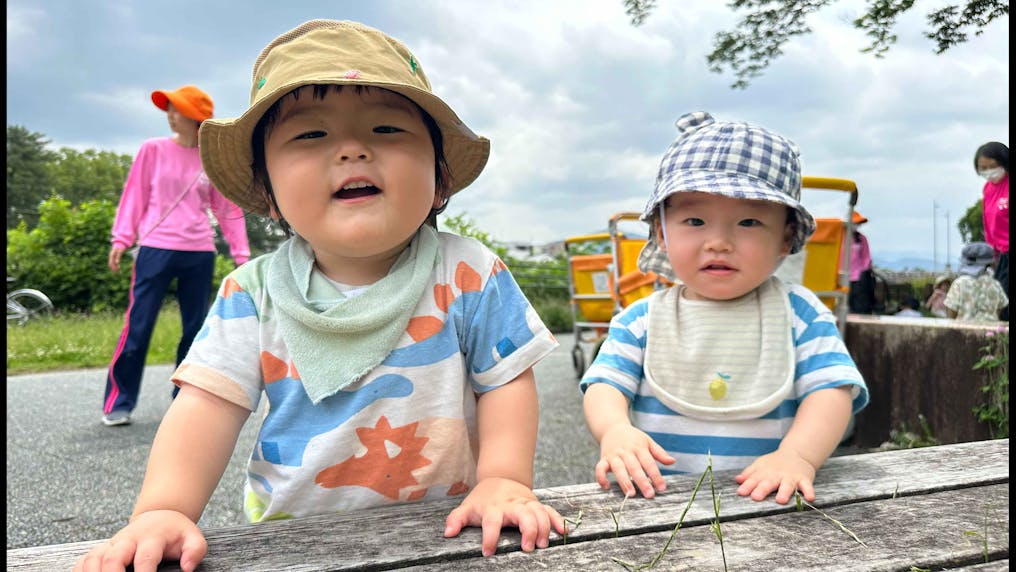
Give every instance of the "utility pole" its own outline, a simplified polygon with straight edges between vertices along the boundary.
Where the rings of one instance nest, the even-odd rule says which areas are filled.
[[[933,201],[933,215],[932,219],[933,225],[933,264],[932,271],[936,273],[938,269],[937,254],[937,213],[938,207],[937,202]]]
[[[950,238],[949,234],[950,226],[950,211],[946,209],[945,219],[946,217],[946,222],[945,226],[946,230],[946,241],[945,264],[945,269],[946,273],[951,273],[951,264],[952,256],[950,248]]]

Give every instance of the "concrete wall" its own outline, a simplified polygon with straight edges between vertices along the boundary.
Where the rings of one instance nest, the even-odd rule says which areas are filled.
[[[980,348],[986,344],[986,333],[1007,323],[972,324],[937,318],[899,318],[891,316],[848,315],[845,342],[868,386],[871,398],[868,406],[855,418],[854,446],[875,447],[888,440],[890,430],[902,428],[904,422],[908,430],[920,433],[918,414],[923,414],[930,426],[931,434],[943,444],[991,439],[990,426],[978,420],[972,409],[987,401],[980,389],[985,382],[984,373],[971,369],[980,357]]]

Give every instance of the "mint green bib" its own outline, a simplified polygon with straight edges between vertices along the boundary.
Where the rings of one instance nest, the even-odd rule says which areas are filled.
[[[314,268],[315,257],[309,243],[297,236],[285,241],[270,261],[266,286],[269,298],[276,307],[280,331],[301,382],[312,402],[316,404],[363,377],[383,361],[399,341],[439,261],[439,242],[437,233],[431,226],[423,225],[386,276],[355,297],[345,297]]]

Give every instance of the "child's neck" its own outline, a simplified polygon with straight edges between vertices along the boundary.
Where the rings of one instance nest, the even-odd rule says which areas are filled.
[[[352,287],[370,286],[386,276],[398,258],[398,253],[396,255],[368,261],[360,260],[355,261],[323,260],[320,256],[316,256],[315,265],[316,269],[333,281]]]
[[[401,244],[385,252],[379,252],[372,256],[352,258],[331,254],[313,247],[316,269],[332,280],[350,286],[366,286],[376,283],[387,275],[402,253],[412,241],[411,237]]]

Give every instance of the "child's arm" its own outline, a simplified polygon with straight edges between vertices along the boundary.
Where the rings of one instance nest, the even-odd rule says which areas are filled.
[[[250,412],[194,386],[185,383],[165,414],[153,443],[142,488],[129,524],[116,533],[107,543],[94,548],[75,565],[75,572],[95,570],[123,570],[133,562],[135,572],[154,572],[162,559],[178,559],[181,570],[193,571],[207,552],[207,544],[196,524],[226,467],[242,427]]]
[[[656,491],[664,491],[665,484],[657,463],[671,464],[676,461],[664,449],[645,433],[632,425],[629,418],[627,398],[617,389],[606,383],[594,383],[586,389],[583,402],[586,422],[595,440],[600,444],[601,457],[595,468],[595,478],[602,488],[609,489],[608,472],[613,472],[616,480],[625,496],[634,496],[638,485],[644,497],[652,498]]]
[[[734,478],[740,485],[736,492],[742,496],[748,496],[757,501],[764,500],[772,491],[777,491],[775,499],[778,504],[786,504],[798,489],[808,502],[815,500],[813,482],[817,471],[825,462],[841,440],[848,425],[852,411],[851,387],[838,387],[818,390],[810,394],[802,401],[790,429],[775,452],[760,457]]]
[[[479,438],[479,457],[477,471],[477,484],[458,507],[451,512],[446,521],[445,537],[456,536],[466,526],[482,526],[482,552],[484,556],[494,555],[502,525],[517,526],[522,534],[522,549],[527,552],[548,546],[551,526],[561,535],[565,531],[563,518],[556,510],[539,502],[531,488],[538,422],[538,401],[532,369],[528,369],[512,381],[481,395],[478,400],[477,411]]]

